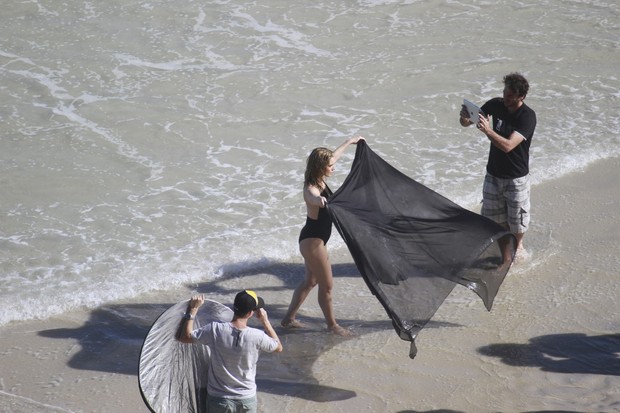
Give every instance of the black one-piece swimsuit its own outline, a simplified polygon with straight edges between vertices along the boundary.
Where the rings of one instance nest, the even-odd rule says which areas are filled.
[[[305,225],[302,229],[300,234],[299,241],[300,242],[305,239],[312,238],[317,238],[322,239],[325,245],[328,241],[331,235],[332,226],[332,222],[327,211],[327,208],[320,208],[319,211],[318,218],[314,219],[307,217]],[[329,198],[332,194],[332,192],[327,185],[321,194],[322,197]]]

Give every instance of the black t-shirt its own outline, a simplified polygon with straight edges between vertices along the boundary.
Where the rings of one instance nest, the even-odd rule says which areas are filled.
[[[489,156],[487,166],[487,172],[496,177],[509,179],[523,177],[529,173],[529,149],[536,125],[536,113],[524,103],[516,112],[510,113],[503,103],[503,99],[498,97],[490,100],[483,105],[480,109],[487,115],[492,115],[493,119],[493,130],[503,137],[508,138],[515,131],[522,135],[525,139],[509,153],[505,153],[492,144],[490,146]]]

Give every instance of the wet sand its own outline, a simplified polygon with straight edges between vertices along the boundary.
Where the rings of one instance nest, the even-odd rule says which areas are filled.
[[[401,412],[432,411],[485,412],[577,411],[581,412],[620,411],[620,282],[620,248],[620,158],[599,161],[585,170],[533,187],[532,227],[524,240],[532,258],[510,271],[489,313],[476,295],[458,285],[416,340],[419,354],[413,361],[408,356],[409,344],[396,336],[386,313],[366,287],[345,249],[332,253],[336,281],[335,310],[339,320],[357,334],[348,340],[326,333],[314,291],[301,309],[300,319],[310,325],[308,329],[290,331],[277,328],[286,350],[281,354],[261,356],[258,377],[260,412]],[[148,412],[139,392],[137,373],[141,344],[151,324],[164,309],[198,291],[228,305],[239,288],[254,288],[266,299],[271,322],[278,327],[297,281],[303,274],[302,260],[269,266],[254,274],[228,271],[218,280],[109,305],[90,311],[74,312],[49,320],[14,323],[0,328],[0,412]]]

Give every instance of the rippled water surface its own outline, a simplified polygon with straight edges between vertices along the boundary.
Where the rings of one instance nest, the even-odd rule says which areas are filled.
[[[479,200],[488,144],[477,131],[458,126],[458,113],[463,97],[480,103],[501,93],[503,74],[520,70],[532,84],[526,101],[539,115],[532,148],[532,172],[535,184],[549,180],[600,159],[619,155],[620,59],[620,6],[614,1],[338,1],[334,2],[266,1],[35,1],[5,4],[0,19],[0,215],[0,324],[16,319],[45,317],[81,306],[88,306],[217,276],[226,266],[253,267],[275,260],[298,260],[297,235],[305,219],[301,193],[305,156],[316,146],[335,147],[353,133],[363,133],[373,149],[401,171],[466,207],[474,209]],[[329,184],[337,188],[346,175],[354,154],[350,149]],[[332,248],[345,248],[337,235],[329,242]]]

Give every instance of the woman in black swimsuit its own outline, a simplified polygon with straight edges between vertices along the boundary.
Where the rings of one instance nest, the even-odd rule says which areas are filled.
[[[281,323],[283,327],[304,327],[296,319],[296,314],[309,293],[318,283],[319,287],[318,301],[324,315],[329,330],[334,333],[345,336],[350,335],[350,331],[338,325],[333,314],[332,294],[333,284],[332,268],[328,256],[326,246],[331,234],[332,223],[325,208],[326,202],[331,193],[325,182],[325,178],[332,176],[334,165],[349,145],[355,144],[364,137],[356,136],[347,140],[334,151],[324,148],[315,148],[308,157],[305,174],[303,195],[307,210],[307,216],[306,223],[300,234],[299,241],[300,251],[304,259],[306,270],[305,278],[296,288],[287,312]]]

